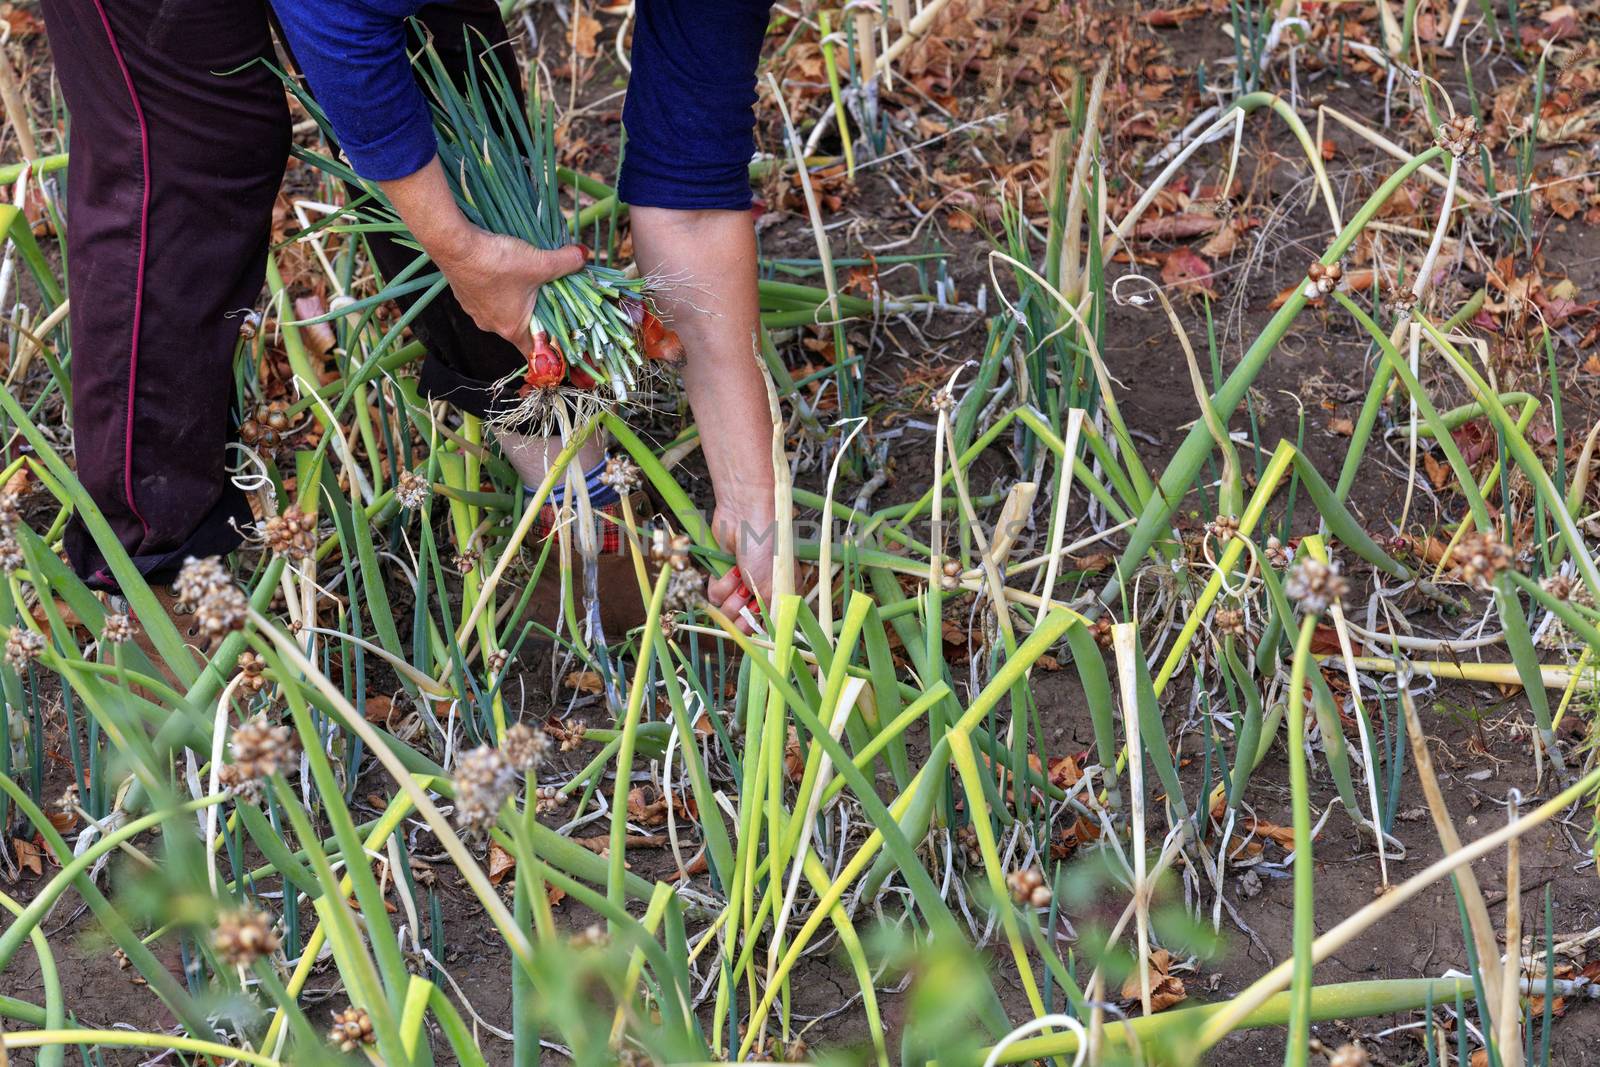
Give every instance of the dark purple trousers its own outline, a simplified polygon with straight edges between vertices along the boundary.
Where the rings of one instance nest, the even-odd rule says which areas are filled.
[[[243,316],[258,303],[263,283],[272,208],[283,174],[291,134],[285,92],[278,76],[253,60],[273,57],[266,0],[42,0],[53,57],[71,120],[66,216],[72,353],[73,423],[78,475],[141,572],[154,581],[169,581],[185,557],[227,553],[239,544],[238,527],[252,520],[246,500],[225,473],[226,445],[233,437],[233,361]],[[513,345],[477,329],[447,291],[419,316],[413,328],[430,353],[422,371],[423,390],[482,416],[494,403],[490,385],[522,362]],[[425,8],[420,16],[447,60],[464,74],[472,68],[463,27],[472,26],[494,44],[506,39],[495,0],[455,0]],[[102,555],[80,523],[69,526],[66,545],[76,570],[96,587],[112,587]],[[373,252],[388,275],[414,258],[415,252],[376,243]]]

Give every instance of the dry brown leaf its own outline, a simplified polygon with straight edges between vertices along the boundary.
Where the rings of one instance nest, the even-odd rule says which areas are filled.
[[[576,19],[573,28],[573,41],[577,55],[584,59],[594,58],[598,52],[597,40],[603,24],[597,19],[589,15],[579,14]]]
[[[23,838],[13,838],[13,845],[18,865],[30,871],[36,875],[43,875],[43,854],[41,849],[31,841]]]
[[[378,694],[369,697],[366,702],[364,716],[370,722],[388,726],[393,712],[393,700],[389,695]]]
[[[1333,434],[1347,437],[1353,435],[1354,426],[1353,420],[1346,416],[1337,416],[1329,419],[1328,424],[1328,430]]]
[[[336,337],[331,323],[323,322],[300,327],[299,331],[306,348],[315,356],[320,357],[325,355],[335,347]],[[313,294],[294,299],[294,309],[296,317],[302,320],[316,318],[326,314],[327,310],[321,297]]]
[[[1161,216],[1144,220],[1135,229],[1135,235],[1140,238],[1171,241],[1217,232],[1222,225],[1221,220],[1214,215],[1202,212],[1187,211],[1179,213]]]
[[[1217,293],[1212,283],[1211,266],[1191,249],[1182,248],[1172,251],[1167,257],[1160,273],[1164,284],[1177,288],[1186,295],[1208,295],[1216,298]]]
[[[603,692],[603,683],[599,673],[592,671],[575,671],[568,674],[564,680],[564,684],[567,688],[582,692],[597,694]]]
[[[1230,256],[1237,248],[1240,236],[1240,228],[1236,220],[1230,220],[1229,224],[1221,228],[1200,246],[1201,253],[1213,259],[1224,259]]]
[[[1245,819],[1245,827],[1248,831],[1256,836],[1272,840],[1288,851],[1294,848],[1294,832],[1292,827],[1282,826],[1257,819]]]
[[[488,859],[488,877],[491,884],[498,885],[516,866],[515,858],[497,844],[491,843]]]
[[[1451,477],[1451,471],[1447,463],[1440,461],[1430,453],[1423,456],[1423,467],[1433,488],[1442,489],[1447,485]]]
[[[645,825],[660,825],[666,822],[666,799],[651,800],[643,787],[636,787],[628,793],[628,817],[630,821]]]
[[[1050,763],[1049,780],[1053,785],[1066,790],[1082,779],[1083,773],[1076,759],[1070,754]]]
[[[1157,949],[1150,953],[1149,962],[1151,990],[1151,1011],[1158,1012],[1186,1000],[1187,994],[1183,982],[1177,976],[1170,974],[1172,959],[1170,953],[1164,949]],[[1121,998],[1126,1001],[1138,1001],[1141,996],[1141,981],[1137,968],[1122,985]]]
[[[785,775],[791,783],[798,783],[803,775],[806,759],[801,747],[796,728],[790,724],[785,746],[784,759]]]

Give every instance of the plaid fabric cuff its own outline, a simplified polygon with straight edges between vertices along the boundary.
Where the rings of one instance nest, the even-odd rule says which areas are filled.
[[[601,555],[621,555],[626,553],[626,544],[621,525],[621,507],[619,502],[593,508],[596,533]],[[540,512],[534,524],[533,535],[540,542],[553,536],[563,536],[563,531],[555,505],[546,505]],[[575,510],[571,522],[577,522]]]

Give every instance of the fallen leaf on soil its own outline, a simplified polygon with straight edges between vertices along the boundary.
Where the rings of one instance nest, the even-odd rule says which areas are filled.
[[[1169,286],[1176,286],[1183,294],[1218,296],[1213,284],[1211,266],[1202,258],[1190,249],[1182,248],[1174,251],[1167,256],[1161,272],[1162,281]]]
[[[1149,961],[1151,1000],[1151,1011],[1158,1012],[1185,1000],[1187,996],[1183,981],[1169,972],[1172,962],[1170,953],[1164,949],[1157,949],[1150,954]],[[1141,980],[1137,968],[1124,983],[1121,990],[1122,1000],[1136,1002],[1141,999]]]
[[[796,728],[790,724],[785,746],[784,759],[785,775],[791,783],[798,783],[803,775],[806,762],[805,756],[802,751]]]
[[[497,885],[515,868],[516,862],[512,856],[497,844],[491,844],[489,852],[487,876],[492,885]]]
[[[666,799],[650,800],[643,787],[636,787],[628,793],[628,820],[645,825],[660,825],[666,821]]]
[[[1050,763],[1049,778],[1050,783],[1060,788],[1067,789],[1074,785],[1083,778],[1083,773],[1076,759],[1070,754]]]
[[[604,690],[602,680],[598,673],[593,671],[575,671],[568,674],[564,680],[564,684],[567,688],[582,692],[599,694]]]
[[[306,346],[312,354],[319,357],[327,354],[336,345],[336,338],[331,323],[322,322],[300,327],[300,334]],[[327,310],[322,299],[315,295],[307,295],[294,299],[294,309],[296,317],[302,320],[316,318],[325,314]]]
[[[1442,489],[1449,481],[1451,472],[1449,466],[1437,459],[1432,454],[1428,454],[1423,457],[1423,466],[1431,484],[1436,489]]]
[[[1160,240],[1177,240],[1216,232],[1222,225],[1221,220],[1214,215],[1198,212],[1184,212],[1148,219],[1138,224],[1134,234],[1140,238]]]
[[[1070,825],[1061,827],[1050,847],[1051,857],[1058,860],[1070,858],[1080,846],[1098,839],[1101,832],[1099,826],[1085,816],[1079,814]]]
[[[1108,553],[1094,553],[1081,556],[1073,556],[1069,557],[1072,570],[1089,573],[1098,573],[1110,567],[1114,561],[1112,556]]]
[[[1294,832],[1292,828],[1254,819],[1245,819],[1244,823],[1247,830],[1257,836],[1271,840],[1287,850],[1292,850],[1294,846]]]
[[[13,838],[14,851],[19,866],[25,868],[36,875],[43,875],[43,857],[42,850],[31,841],[21,838]]]
[[[388,725],[393,711],[393,700],[389,695],[377,694],[369,697],[366,702],[364,716],[368,721],[382,725]]]
[[[574,46],[578,56],[585,59],[594,58],[598,52],[597,39],[602,26],[598,19],[588,15],[578,15],[573,28]]]
[[[610,843],[609,834],[599,834],[590,837],[572,838],[572,841],[599,855],[608,855]],[[635,834],[628,834],[625,838],[626,848],[645,847],[665,847],[668,843],[668,837]],[[626,868],[631,869],[631,865],[625,864]]]
[[[1311,650],[1315,655],[1336,655],[1342,651],[1337,635],[1337,631],[1333,626],[1325,624],[1318,624],[1313,631]]]
[[[1173,27],[1190,20],[1207,17],[1210,12],[1206,5],[1196,4],[1174,9],[1160,9],[1143,13],[1141,17],[1150,27]]]
[[[1347,437],[1353,435],[1354,423],[1349,417],[1337,416],[1328,421],[1328,430],[1333,434]]]
[[[1239,219],[1230,219],[1228,225],[1222,227],[1204,243],[1199,247],[1202,254],[1213,259],[1224,259],[1230,256],[1238,246],[1242,227]]]

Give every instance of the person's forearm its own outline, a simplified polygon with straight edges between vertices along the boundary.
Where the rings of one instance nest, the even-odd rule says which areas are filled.
[[[480,231],[466,218],[455,201],[440,163],[436,155],[425,167],[406,177],[376,183],[394,207],[410,233],[434,261],[443,268],[464,254],[471,240]]]
[[[770,444],[773,430],[767,394],[756,345],[759,325],[756,249],[753,219],[748,211],[683,211],[637,207],[631,210],[636,257],[642,270],[671,280],[655,300],[683,341],[688,356],[682,379],[699,428],[702,447],[719,504],[737,499],[770,502],[774,483]]]

